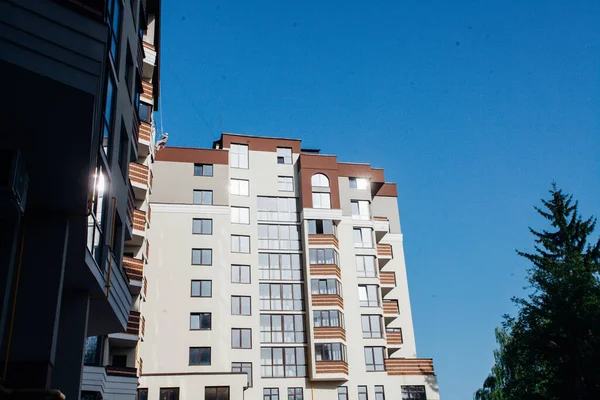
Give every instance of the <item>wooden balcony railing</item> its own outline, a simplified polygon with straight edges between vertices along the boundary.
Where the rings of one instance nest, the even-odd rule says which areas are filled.
[[[147,279],[144,275],[143,282],[143,289],[144,297],[148,296],[147,295],[147,288],[148,286]]]
[[[347,362],[343,361],[316,361],[316,374],[348,374],[348,366]]]
[[[147,261],[149,258],[149,252],[150,250],[149,241],[150,240],[146,239],[145,250],[146,250],[145,253],[145,257]]]
[[[397,359],[391,358],[385,360],[385,365],[388,375],[434,375],[433,359]]]
[[[130,334],[139,336],[140,328],[140,312],[135,311],[131,310],[130,312],[128,321],[127,326],[127,333]]]
[[[132,183],[134,183],[145,186],[149,186],[150,182],[150,175],[148,166],[143,165],[135,162],[130,162],[129,169],[129,178]]]
[[[107,375],[114,376],[128,377],[137,378],[137,372],[136,368],[125,367],[107,366],[105,367],[106,373]]]
[[[149,102],[152,102],[153,94],[153,88],[152,83],[148,82],[144,80],[142,83],[143,92],[140,97],[145,100]]]
[[[397,315],[399,314],[399,310],[398,301],[396,300],[384,300],[383,303],[383,311],[384,315]]]
[[[143,359],[141,358],[139,359],[138,368],[138,373],[139,375],[137,376],[141,376],[143,372]]]
[[[128,192],[127,207],[126,211],[127,223],[131,226],[133,226],[133,216],[135,208],[135,195],[133,191],[133,189],[130,182],[128,182]]]
[[[151,50],[155,51],[155,47],[154,45],[144,41],[143,44],[143,46]]]
[[[335,276],[341,279],[341,271],[338,265],[332,264],[310,264],[310,270],[311,276]]]
[[[136,209],[133,214],[133,229],[136,230],[140,231],[145,232],[146,228],[147,221],[146,218],[146,212]]]
[[[377,256],[380,258],[392,258],[392,248],[390,244],[377,244]]]
[[[123,256],[123,265],[127,276],[130,281],[142,281],[143,277],[144,264],[142,260],[136,259],[131,257],[127,257]]]
[[[312,306],[335,306],[343,308],[343,298],[336,294],[312,294]]]
[[[338,327],[314,327],[314,339],[335,339],[339,340],[340,339],[346,341],[346,333],[344,328]]]
[[[372,217],[374,221],[384,221],[386,222],[390,220],[386,217],[372,216],[374,217]]]
[[[142,315],[141,320],[141,336],[143,337],[145,333],[145,319]]]
[[[380,283],[383,285],[390,285],[395,286],[396,284],[396,280],[395,273],[393,272],[380,272]]]
[[[390,345],[402,345],[403,343],[402,331],[401,328],[387,328],[386,331],[387,344]]]
[[[144,142],[148,142],[148,144],[151,140],[151,135],[152,129],[151,124],[145,121],[141,121],[140,123],[139,130],[139,140]]]
[[[332,234],[308,234],[308,244],[317,246],[328,245],[332,245],[339,249],[339,243],[337,238]]]
[[[146,216],[148,224],[150,224],[151,220],[151,206],[152,205],[148,204],[147,211],[147,216]]]

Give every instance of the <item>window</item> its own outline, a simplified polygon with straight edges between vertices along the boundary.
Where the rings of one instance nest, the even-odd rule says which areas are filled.
[[[298,387],[294,388],[288,388],[288,400],[303,400],[303,390],[301,387]]]
[[[227,386],[214,387],[207,386],[205,389],[205,395],[204,400],[230,400],[230,388]]]
[[[313,175],[311,179],[311,183],[312,187],[330,188],[329,182],[329,180],[327,176],[321,173],[318,173]]]
[[[401,386],[402,400],[426,400],[425,386],[421,385],[415,385],[405,386]]]
[[[344,319],[343,315],[340,311],[334,310],[318,310],[313,312],[314,327],[339,327],[344,328]]]
[[[289,315],[267,314],[262,314],[260,317],[261,343],[305,343],[305,330],[304,317],[301,315]]]
[[[212,297],[212,280],[191,280],[191,297]]]
[[[124,80],[126,84],[129,95],[131,99],[131,94],[134,93],[133,86],[135,72],[134,71],[134,67],[133,60],[131,56],[131,50],[128,44],[127,46],[126,59],[125,65]]]
[[[249,180],[233,179],[233,177],[230,181],[230,191],[232,195],[245,196],[249,196]]]
[[[369,187],[369,179],[363,178],[350,177],[349,180],[349,186],[350,188],[359,189],[368,189]]]
[[[347,361],[347,356],[346,345],[339,343],[326,343],[322,344],[315,344],[315,353],[316,361]]]
[[[292,192],[294,191],[293,178],[294,177],[286,176],[278,176],[278,190],[281,191]]]
[[[231,333],[231,347],[234,349],[248,349],[252,348],[252,344],[251,335],[252,337],[251,329],[247,328],[232,328]]]
[[[193,204],[206,205],[212,205],[213,203],[213,192],[208,190],[194,190],[193,193]]]
[[[231,251],[234,253],[250,253],[250,236],[232,235],[231,238]]]
[[[375,388],[375,400],[385,400],[384,387],[385,386],[380,385],[376,385]]]
[[[331,207],[331,202],[330,195],[329,193],[325,193],[313,192],[312,194],[313,208],[320,209],[330,209]]]
[[[260,310],[291,310],[300,311],[304,310],[304,305],[302,288],[302,284],[286,284],[262,283],[259,285],[260,301]]]
[[[118,57],[117,55],[118,51],[118,45],[120,38],[121,10],[122,11],[121,1],[117,0],[109,0],[108,3],[108,11],[107,22],[109,26],[110,30],[110,36],[109,40],[110,46],[110,53],[112,61],[115,66],[117,65]]]
[[[370,219],[370,205],[368,201],[351,201],[352,218],[355,219],[366,220]]]
[[[231,144],[230,153],[230,166],[234,168],[248,169],[248,146],[239,144]]]
[[[263,391],[263,400],[279,400],[279,389],[277,388],[264,388]]]
[[[231,265],[231,283],[251,283],[250,272],[250,265]]]
[[[193,222],[192,233],[195,234],[212,235],[212,219],[193,219]]]
[[[358,277],[377,277],[377,271],[375,267],[375,257],[371,256],[359,256],[361,255],[355,257],[356,263],[356,269]]]
[[[231,296],[231,315],[251,315],[251,296]]]
[[[348,400],[348,390],[346,386],[339,386],[337,389],[338,396],[338,400]]]
[[[373,244],[372,231],[370,228],[353,228],[354,238],[354,248],[373,248]]]
[[[336,279],[311,279],[311,293],[314,294],[328,295],[332,295],[336,294],[340,296],[342,295],[341,287],[341,283]]]
[[[284,148],[278,147],[277,150],[277,163],[280,164],[292,164],[292,149],[290,148]]]
[[[106,97],[104,107],[103,132],[102,141],[102,146],[107,157],[111,156],[110,155],[110,150],[113,126],[113,115],[114,107],[115,91],[115,87],[114,80],[111,73],[108,73],[107,76]]]
[[[152,106],[146,103],[140,101],[138,109],[139,115],[140,120],[144,122],[151,123],[152,110]]]
[[[336,250],[330,249],[309,249],[309,258],[310,264],[323,264],[338,265],[338,258],[339,256]]]
[[[259,224],[258,229],[259,249],[266,249],[299,250],[300,248],[300,229],[298,225],[265,225]]]
[[[279,347],[263,347],[261,350],[261,377],[307,377],[305,347],[287,347],[283,348]]]
[[[189,347],[189,365],[211,365],[211,347]]]
[[[231,364],[231,368],[232,372],[245,372],[247,375],[247,385],[248,387],[252,387],[253,383],[252,376],[252,363],[248,362],[235,362]]]
[[[287,254],[259,253],[259,264],[260,280],[302,280],[302,275],[300,254]]]
[[[126,183],[128,178],[127,173],[130,160],[130,151],[129,147],[130,139],[126,130],[124,124],[122,124],[119,142],[118,157],[118,161],[122,176],[126,179]]]
[[[266,221],[298,222],[298,217],[297,202],[296,198],[286,197],[258,197],[257,202],[258,220]]]
[[[192,249],[192,265],[212,265],[212,249]]]
[[[190,330],[211,330],[211,313],[190,313]]]
[[[366,367],[366,371],[385,371],[384,358],[384,347],[366,347],[364,348]]]
[[[359,285],[359,303],[360,307],[379,307],[378,285]]]
[[[106,178],[106,174],[103,167],[99,166],[95,170],[92,183],[93,190],[92,213],[88,216],[87,247],[90,253],[94,258],[97,264],[100,265],[104,241],[103,232],[106,216],[106,204],[104,198],[108,189],[108,183]]]
[[[203,176],[212,177],[213,175],[213,165],[211,164],[194,164],[194,176]]]
[[[367,386],[358,386],[358,400],[368,400],[368,397]]]
[[[179,388],[160,388],[160,400],[179,400]]]
[[[231,223],[244,224],[248,224],[251,222],[249,221],[250,215],[250,209],[245,207],[233,207],[232,205],[231,210]]]
[[[335,225],[332,220],[308,220],[308,234],[331,234],[335,235]]]
[[[362,315],[361,319],[363,338],[382,338],[382,330],[381,317],[378,315]]]
[[[148,389],[146,388],[138,388],[137,391],[137,400],[148,400]]]

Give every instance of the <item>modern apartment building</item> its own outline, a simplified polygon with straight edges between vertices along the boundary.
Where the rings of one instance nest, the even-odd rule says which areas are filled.
[[[205,399],[210,400],[295,400],[310,399],[329,400],[440,399],[432,359],[417,359],[397,201],[397,185],[385,181],[383,171],[364,164],[338,162],[336,156],[320,154],[319,150],[302,150],[300,140],[225,134],[208,149],[167,147],[157,152],[150,204],[152,208],[152,228],[147,236],[153,245],[153,256],[144,272],[151,284],[144,307],[147,328],[139,350],[145,366],[140,378],[139,400]]]
[[[144,292],[143,265],[149,253],[145,233],[150,214],[146,198],[150,190],[154,135],[151,116],[158,99],[159,65],[160,0],[8,0],[0,3],[0,74],[4,77],[2,89],[6,100],[0,110],[4,133],[0,148],[0,394],[14,393],[43,398],[48,397],[78,399],[83,387],[85,398],[135,397],[137,385],[137,370],[132,374],[128,367],[138,366],[134,353],[139,336],[134,334]]]

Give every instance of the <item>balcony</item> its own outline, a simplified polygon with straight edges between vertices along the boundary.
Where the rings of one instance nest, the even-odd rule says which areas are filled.
[[[329,374],[344,375],[348,375],[348,366],[347,362],[343,361],[315,361],[316,371],[317,374]]]
[[[147,294],[147,288],[148,286],[147,279],[145,276],[143,279],[143,290],[142,288],[143,297],[146,298]]]
[[[341,271],[338,265],[334,264],[310,264],[310,272],[311,276],[335,276],[341,279]]]
[[[382,287],[392,287],[392,288],[396,286],[396,277],[394,272],[380,272],[380,283]]]
[[[389,233],[390,227],[389,221],[387,217],[382,217],[374,216],[372,217],[373,221],[373,227],[376,235],[377,241],[381,240],[381,238],[386,235],[385,234]]]
[[[346,341],[346,333],[344,328],[340,327],[314,327],[314,339],[332,340],[341,340]]]
[[[135,162],[131,162],[129,166],[129,177],[134,193],[136,200],[144,200],[148,191],[151,189],[152,179],[152,173],[149,168],[149,167]]]
[[[377,256],[380,260],[381,259],[389,260],[393,258],[392,251],[392,246],[389,244],[377,244]]]
[[[144,278],[143,274],[144,268],[144,264],[143,260],[123,256],[123,266],[127,277],[128,277],[130,286],[132,290],[132,293],[136,295],[139,294],[142,289],[142,283]]]
[[[385,365],[388,375],[412,375],[416,376],[423,375],[434,375],[433,359],[400,359],[390,358],[385,360]]]
[[[383,313],[385,317],[397,317],[399,314],[399,310],[398,301],[396,300],[383,300]]]
[[[334,248],[339,249],[339,243],[337,238],[332,234],[308,234],[308,245],[321,246],[325,245],[326,246],[330,245],[336,247]]]
[[[392,346],[394,347],[399,346],[403,344],[403,339],[402,332],[401,328],[387,328],[386,331],[386,337],[388,346]]]
[[[336,294],[312,294],[312,306],[331,306],[338,307],[343,309],[343,298]]]
[[[142,82],[143,93],[141,93],[140,98],[150,103],[153,103],[153,88],[152,83],[145,81]]]
[[[143,245],[146,232],[147,224],[148,226],[147,216],[146,212],[141,210],[135,209],[133,213],[133,221],[132,238],[126,242],[126,245],[131,246],[139,246]]]
[[[83,369],[82,384],[81,390],[100,393],[104,399],[112,398],[121,396],[131,398],[135,398],[137,393],[138,379],[135,372],[135,368],[128,368],[108,366],[93,366],[85,365]]]
[[[106,366],[106,374],[109,376],[132,377],[137,379],[137,368],[127,367]]]
[[[142,120],[139,124],[139,134],[137,144],[138,153],[142,158],[150,154],[154,141],[154,128],[152,124]]]
[[[126,213],[127,223],[130,228],[130,230],[133,230],[133,216],[135,208],[135,193],[134,195],[133,189],[130,183],[130,181],[127,186],[128,186],[128,195]]]
[[[135,337],[135,342],[141,337],[140,332],[145,329],[145,321],[141,316],[140,312],[131,310],[129,316],[126,333],[127,335]],[[129,337],[130,341],[133,338]],[[119,336],[123,337],[124,335]]]
[[[144,49],[143,72],[143,77],[146,81],[152,79],[155,65],[156,65],[157,54],[156,49],[154,45],[144,41],[143,44]]]

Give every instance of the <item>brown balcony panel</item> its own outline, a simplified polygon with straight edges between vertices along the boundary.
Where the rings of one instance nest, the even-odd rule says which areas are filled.
[[[142,260],[137,259],[129,257],[123,257],[123,265],[127,276],[129,280],[136,281],[142,281],[143,277],[143,268],[144,264]]]
[[[390,220],[386,217],[373,216],[373,220],[376,221],[382,221],[386,222]]]
[[[343,308],[343,299],[339,295],[335,294],[312,294],[312,306],[335,306]]]
[[[140,123],[139,132],[139,140],[146,142],[150,142],[151,138],[151,127],[150,123],[143,121]]]
[[[137,372],[136,368],[125,367],[107,366],[105,367],[107,375],[114,376],[130,377],[135,378],[137,377]]]
[[[148,296],[147,295],[147,288],[148,286],[147,279],[145,276],[143,279],[143,289],[144,297]]]
[[[125,331],[129,334],[135,335],[139,335],[140,329],[140,313],[136,311],[130,311],[129,317],[127,325],[127,331]]]
[[[133,222],[133,217],[135,206],[135,196],[132,188],[130,183],[128,183],[128,195],[127,204],[126,215],[128,224],[132,226]]]
[[[133,219],[133,228],[134,230],[145,231],[146,229],[146,215],[145,211],[137,210],[138,209],[134,210]]]
[[[396,285],[396,281],[395,274],[394,272],[380,272],[380,281],[382,285],[390,285],[394,286]]]
[[[131,162],[129,166],[129,177],[131,182],[139,184],[144,186],[148,186],[150,177],[149,174],[149,168],[146,166],[135,162]]]
[[[377,244],[377,256],[381,258],[392,258],[392,248],[390,244]]]
[[[141,320],[141,336],[143,337],[145,333],[145,319],[142,315]]]
[[[344,328],[338,327],[314,327],[314,339],[337,339],[346,340],[346,333]]]
[[[153,94],[153,88],[152,83],[144,81],[142,81],[143,94],[142,92],[140,96],[140,97],[145,100],[149,102],[152,102]]]
[[[347,362],[343,361],[316,361],[316,374],[348,374],[348,366]]]
[[[387,331],[386,333],[387,341],[388,345],[401,345],[403,344],[403,340],[402,333],[401,331]]]
[[[341,279],[341,273],[340,269],[337,265],[333,264],[310,264],[310,270],[311,276],[335,276]]]
[[[150,251],[149,245],[149,241],[150,240],[146,239],[146,249],[145,256],[146,260],[149,260],[149,249]]]
[[[155,47],[154,45],[144,41],[143,44],[144,47],[149,49],[155,51]]]
[[[151,220],[151,206],[149,203],[147,209],[147,214],[146,216],[148,224],[150,224]]]
[[[398,303],[397,301],[384,301],[383,304],[383,311],[384,315],[397,315],[399,314],[399,310]]]
[[[330,234],[308,234],[308,244],[317,246],[326,245],[332,245],[339,249],[339,244],[338,240],[334,235]]]
[[[434,375],[433,359],[385,359],[385,365],[388,375]]]

